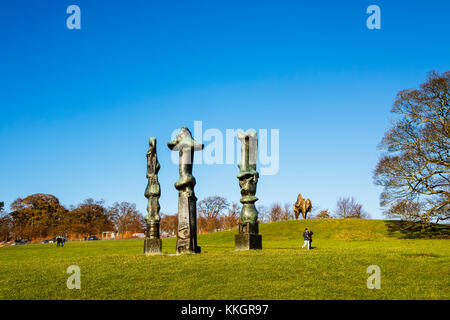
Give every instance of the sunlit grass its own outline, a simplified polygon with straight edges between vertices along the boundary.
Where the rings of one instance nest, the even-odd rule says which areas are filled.
[[[259,229],[263,237],[263,251],[234,252],[234,230],[199,236],[198,241],[203,254],[175,256],[175,238],[163,239],[163,256],[143,256],[143,240],[125,240],[74,242],[67,243],[63,248],[56,248],[56,244],[40,244],[0,248],[0,299],[450,299],[450,241],[445,239],[399,239],[399,234],[387,232],[386,222],[381,220],[307,220],[262,224]],[[381,290],[368,290],[366,284],[367,277],[366,270],[369,265],[378,265],[381,269]],[[67,277],[66,270],[69,265],[78,265],[81,269],[81,290],[69,290],[66,286]],[[313,250],[301,250],[301,233],[306,225],[314,231]]]

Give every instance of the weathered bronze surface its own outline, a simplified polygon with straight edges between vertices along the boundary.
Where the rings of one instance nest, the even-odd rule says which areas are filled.
[[[151,239],[146,237],[146,238],[144,241],[144,251],[146,255],[161,254],[162,250],[162,239]]]
[[[239,222],[239,234],[235,235],[235,250],[262,249],[262,236],[257,233],[259,233],[258,228],[258,222]]]
[[[160,227],[160,220],[161,218],[159,214],[160,208],[159,202],[160,194],[160,185],[158,179],[158,173],[160,169],[160,165],[157,158],[156,144],[156,138],[152,137],[149,140],[149,148],[147,154],[147,175],[148,183],[145,192],[145,196],[148,200],[147,209],[148,214],[145,219],[147,224],[146,237],[144,244],[144,253],[149,254],[156,254],[161,253],[161,242],[159,229]]]
[[[256,170],[257,148],[257,139],[256,132],[252,132],[238,133],[237,137],[242,142],[241,151],[241,161],[238,166],[240,170],[238,176],[242,199],[240,201],[243,205],[241,213],[241,218],[243,222],[256,222],[258,217],[258,213],[254,204],[259,199],[255,196],[259,175]]]
[[[175,184],[175,188],[179,191],[178,206],[178,222],[177,245],[177,253],[200,253],[201,248],[197,246],[197,208],[196,204],[197,198],[195,197],[194,188],[196,181],[192,174],[194,152],[203,149],[204,145],[196,142],[192,137],[191,133],[188,128],[182,126],[180,133],[176,136],[176,140],[168,142],[168,146],[171,150],[175,150],[179,151],[179,172],[180,176],[178,180]]]
[[[257,137],[256,132],[252,131],[252,132],[238,133],[237,137],[242,142],[241,151],[241,161],[238,166],[240,170],[238,176],[242,199],[240,201],[243,205],[241,212],[241,221],[239,224],[239,234],[235,236],[235,246],[236,250],[262,249],[262,237],[258,233],[258,213],[254,203],[259,199],[255,196],[259,175],[256,170],[257,150]]]
[[[295,215],[296,219],[298,219],[300,211],[302,214],[303,219],[307,219],[307,213],[311,211],[312,207],[310,199],[304,199],[300,193],[297,198],[297,202],[294,204],[293,208]]]

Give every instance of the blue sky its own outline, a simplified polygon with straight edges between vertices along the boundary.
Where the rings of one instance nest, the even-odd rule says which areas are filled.
[[[225,129],[280,129],[280,167],[277,175],[261,176],[258,186],[259,204],[294,202],[299,192],[312,200],[313,205],[334,210],[336,201],[340,196],[355,196],[374,218],[383,218],[379,203],[380,188],[373,185],[372,174],[380,154],[377,147],[390,122],[390,109],[398,90],[416,87],[426,79],[426,73],[433,69],[442,72],[450,69],[450,46],[448,17],[449,1],[92,1],[25,1],[19,0],[0,3],[0,67],[0,200],[9,205],[14,199],[34,193],[52,193],[66,205],[77,204],[87,198],[104,199],[108,205],[116,201],[135,202],[141,212],[145,213],[146,155],[149,136],[157,137],[160,164],[161,211],[172,214],[177,212],[177,192],[173,185],[178,177],[177,166],[171,162],[167,143],[173,130],[184,125],[192,129],[195,120],[203,121],[203,129],[216,128],[225,133]],[[194,166],[194,175],[197,179],[196,194],[199,199],[212,195],[221,195],[234,202],[240,199],[236,165],[203,165]],[[81,7],[81,30],[68,30],[66,9],[71,3]],[[381,30],[368,30],[366,9],[371,3],[381,7]]]

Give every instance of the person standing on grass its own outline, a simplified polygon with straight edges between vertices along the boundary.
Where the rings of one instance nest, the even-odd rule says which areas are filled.
[[[312,238],[312,231],[311,231],[307,228],[306,227],[303,233],[304,243],[302,247],[303,249],[306,245],[307,247],[307,249],[310,250]]]
[[[57,247],[60,247],[61,245],[61,238],[58,236],[56,237]]]
[[[309,229],[308,228],[309,238],[309,249],[312,248],[312,238],[313,232]]]

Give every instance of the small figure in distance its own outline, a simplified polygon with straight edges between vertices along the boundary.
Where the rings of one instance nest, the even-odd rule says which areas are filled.
[[[61,245],[61,237],[59,236],[56,237],[57,247],[60,247]]]
[[[312,238],[313,232],[309,229],[308,228],[309,238],[309,246],[311,250],[312,248]]]
[[[302,247],[303,249],[306,245],[307,247],[307,249],[310,250],[311,246],[313,232],[307,228],[306,227],[303,233],[304,243]]]

